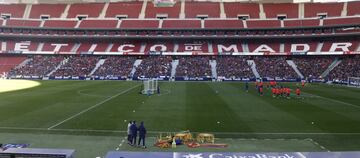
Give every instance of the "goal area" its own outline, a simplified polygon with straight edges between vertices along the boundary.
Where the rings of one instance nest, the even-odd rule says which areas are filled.
[[[348,80],[347,85],[350,87],[356,87],[360,88],[360,77],[348,77]]]
[[[154,79],[147,79],[149,80],[144,80],[143,83],[143,87],[142,94],[149,95],[155,94],[157,90],[158,86],[158,80]]]

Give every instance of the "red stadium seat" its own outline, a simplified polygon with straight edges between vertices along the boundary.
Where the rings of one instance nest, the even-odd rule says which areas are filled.
[[[31,10],[30,14],[30,18],[34,18],[35,19],[40,18],[41,15],[49,15],[51,19],[52,18],[60,18],[65,9],[66,5],[67,4],[33,4]]]
[[[305,20],[284,20],[284,27],[306,27],[315,26],[319,26],[320,22],[320,20],[318,19],[307,19]]]
[[[110,3],[105,16],[108,17],[115,17],[118,15],[127,15],[128,18],[138,18],[142,7],[143,2],[137,1],[133,2],[126,2]]]
[[[205,28],[242,28],[244,27],[243,24],[242,20],[205,20]]]
[[[284,15],[286,15],[287,18],[297,18],[299,17],[298,12],[298,4],[286,3],[275,3],[277,4],[270,3],[267,3],[263,4],[265,15],[266,13],[266,18],[277,18],[279,14]]]
[[[170,7],[156,7],[152,2],[148,2],[147,5],[145,14],[145,18],[156,18],[157,16],[157,14],[166,14],[167,16],[167,18],[179,18],[180,12],[180,7],[181,3],[179,2],[177,2],[174,6]]]
[[[162,28],[201,28],[201,21],[199,20],[164,20],[162,26]]]
[[[82,20],[79,26],[79,28],[116,28],[118,21],[119,20]]]
[[[1,56],[0,59],[0,73],[2,74],[3,72],[7,72],[11,70],[13,68],[18,65],[26,59],[26,57],[20,56]]]
[[[280,20],[248,20],[246,21],[247,23],[247,27],[250,28],[270,28],[279,27],[277,28],[281,27]]]
[[[159,24],[159,21],[157,20],[123,20],[121,23],[120,28],[158,28]]]
[[[325,26],[332,25],[339,25],[354,24],[360,24],[360,17],[355,17],[353,18],[340,18],[328,19],[324,19],[324,24]]]
[[[77,22],[78,21],[72,20],[46,20],[43,27],[59,28],[74,28]]]
[[[8,21],[7,19],[6,26],[10,26],[25,27],[39,27],[41,22],[40,20],[21,20],[9,19]]]
[[[220,3],[216,2],[189,2],[185,3],[185,12],[186,18],[195,18],[199,15],[208,15],[209,18],[219,18],[220,16]]]
[[[90,3],[86,4],[72,4],[68,12],[67,18],[75,18],[79,15],[87,15],[89,17],[99,17],[99,16],[101,12],[104,7],[105,4],[103,3]]]
[[[1,4],[0,7],[0,13],[3,14],[9,14],[12,16],[10,17],[19,18],[23,18],[24,13],[26,6],[25,4]]]
[[[248,3],[230,2],[226,2],[228,3],[224,3],[224,7],[227,18],[237,18],[239,14],[240,15],[249,15],[249,17],[255,19],[259,18],[259,13],[260,11],[259,4],[255,3]]]
[[[360,5],[360,1],[355,1],[357,2],[348,2],[347,15],[349,16],[356,15],[360,15],[360,8],[359,10]]]
[[[342,9],[343,7],[343,3],[305,3],[305,6],[304,11],[305,17],[317,17],[319,13],[326,13],[328,17],[341,16]]]

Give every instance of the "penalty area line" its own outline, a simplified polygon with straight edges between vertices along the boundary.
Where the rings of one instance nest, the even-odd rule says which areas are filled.
[[[142,84],[139,84],[123,91],[112,96],[94,105],[89,107],[89,108],[83,110],[78,113],[67,118],[53,125],[46,129],[50,130],[64,123],[81,115],[82,114],[87,112],[107,102],[115,98],[132,90],[140,86]]]

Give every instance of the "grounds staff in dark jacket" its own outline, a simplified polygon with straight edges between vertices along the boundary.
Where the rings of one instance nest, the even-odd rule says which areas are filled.
[[[133,123],[130,128],[132,140],[131,141],[132,145],[136,145],[136,140],[138,128],[137,130],[136,122],[134,120]]]
[[[139,137],[138,146],[140,146],[141,139],[142,141],[142,147],[145,148],[146,148],[145,144],[145,140],[146,132],[147,132],[145,126],[144,128],[144,124],[142,121],[141,124],[138,128],[139,133]]]

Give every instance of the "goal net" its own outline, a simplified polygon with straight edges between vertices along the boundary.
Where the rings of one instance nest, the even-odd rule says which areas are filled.
[[[149,95],[155,94],[157,90],[158,86],[158,80],[154,79],[151,79],[143,81],[143,87],[142,94]]]
[[[353,87],[360,87],[360,77],[348,77],[348,81],[347,85]]]

